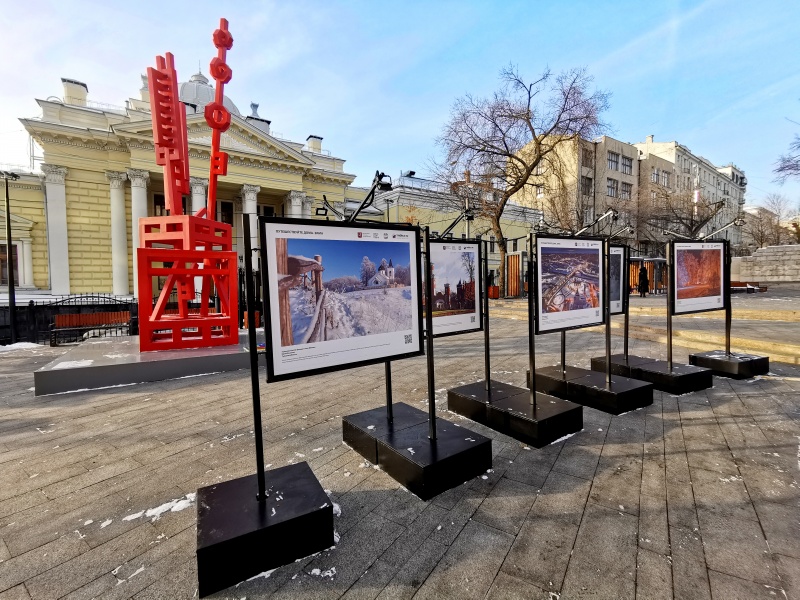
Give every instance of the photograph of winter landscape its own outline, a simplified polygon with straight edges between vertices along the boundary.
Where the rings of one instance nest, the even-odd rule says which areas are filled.
[[[431,254],[433,265],[433,294],[432,301],[433,309],[432,314],[433,318],[474,313],[476,306],[476,281],[478,264],[477,255],[477,246],[463,246],[464,250],[455,250],[456,246],[448,245],[431,244]]]
[[[542,246],[539,253],[540,269],[540,291],[543,312],[550,313],[580,310],[590,308],[599,308],[601,304],[599,289],[600,267],[600,248],[571,248]]]
[[[410,266],[410,246],[407,242],[277,238],[275,242],[276,248],[281,345],[288,346],[410,330],[414,328],[412,320],[413,307],[416,300],[416,286],[412,286]]]

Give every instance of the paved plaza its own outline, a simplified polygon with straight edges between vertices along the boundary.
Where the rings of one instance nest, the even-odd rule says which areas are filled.
[[[678,397],[656,392],[653,406],[615,417],[586,408],[582,432],[539,451],[446,411],[446,388],[483,378],[482,333],[435,341],[438,415],[493,439],[494,467],[484,475],[424,503],[341,443],[341,416],[384,404],[383,365],[261,386],[267,463],[274,467],[307,460],[338,509],[334,521],[339,540],[335,547],[218,593],[215,598],[373,599],[442,598],[538,599],[609,598],[800,598],[800,364],[772,362],[770,374],[747,382],[715,378],[714,388]],[[179,599],[196,597],[196,488],[255,472],[249,371],[36,398],[33,394],[33,371],[67,350],[44,348],[0,353],[0,599],[93,598]],[[748,318],[734,320],[733,337],[774,346],[780,356],[800,357],[800,286],[771,287],[768,293],[734,297],[734,309]],[[523,301],[495,303],[491,324],[494,379],[523,386],[527,364],[527,325]],[[634,354],[665,358],[663,297],[633,298],[632,325],[641,327],[630,348]],[[426,407],[425,357],[393,363],[394,400]],[[603,334],[595,330],[567,333],[568,363],[588,368],[590,357],[603,354]],[[724,321],[713,314],[676,319],[676,329],[701,331],[707,343],[723,333]],[[559,335],[537,336],[537,366],[556,363],[559,352]],[[676,361],[687,362],[689,339],[675,346]],[[623,345],[615,328],[614,352]]]

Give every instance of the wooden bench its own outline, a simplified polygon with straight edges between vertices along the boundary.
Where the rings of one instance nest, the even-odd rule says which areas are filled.
[[[57,346],[60,333],[70,332],[74,335],[80,335],[92,330],[112,330],[127,329],[130,333],[131,311],[114,311],[112,312],[103,312],[68,314],[55,315],[50,331],[50,346]]]
[[[768,286],[762,286],[757,282],[748,282],[730,281],[730,287],[731,293],[746,293],[767,292]]]

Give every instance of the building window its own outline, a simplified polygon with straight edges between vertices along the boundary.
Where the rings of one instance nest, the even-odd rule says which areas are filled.
[[[0,285],[9,286],[9,264],[8,259],[9,257],[7,244],[0,244]],[[11,253],[13,262],[14,274],[14,284],[19,286],[19,271],[18,248],[17,244],[13,244]]]
[[[517,252],[518,250],[518,241],[517,239],[513,239],[512,244],[512,250],[513,252]]]
[[[543,175],[544,173],[544,165],[540,162],[534,169],[534,175]]]
[[[587,148],[582,148],[582,165],[586,167],[593,168],[594,166],[594,158],[592,152]]]
[[[618,182],[616,179],[608,178],[607,181],[607,196],[612,197],[618,197]]]
[[[593,179],[590,177],[581,176],[581,192],[583,196],[589,196],[593,195]]]
[[[461,235],[461,239],[463,240],[467,239],[467,237],[466,233],[462,233]]]
[[[619,170],[619,161],[620,155],[617,153],[609,151],[608,154],[608,170],[612,170],[617,171]]]
[[[651,182],[656,183],[658,183],[659,179],[659,173],[658,169],[654,168],[653,169],[651,175]]]
[[[219,218],[221,222],[226,224],[233,225],[234,214],[233,203],[225,201],[220,201],[218,205],[219,207]]]
[[[626,200],[631,200],[632,184],[624,182],[621,182],[620,194],[620,198]]]
[[[258,216],[271,217],[275,216],[275,210],[273,206],[263,205],[257,205],[257,212]]]
[[[622,155],[622,174],[632,175],[632,166],[633,162],[632,158]]]
[[[594,218],[594,212],[593,208],[589,207],[584,209],[583,214],[583,226],[589,225],[593,222]]]
[[[496,240],[494,236],[490,236],[489,250],[490,254],[495,252],[495,242]]]
[[[661,184],[665,187],[669,187],[669,173],[666,171],[662,171],[661,176]]]
[[[535,186],[536,192],[536,198],[540,198],[544,196],[544,186],[542,185],[537,185]]]
[[[155,194],[153,198],[154,208],[153,212],[153,216],[166,216],[165,201],[164,195],[160,194]]]

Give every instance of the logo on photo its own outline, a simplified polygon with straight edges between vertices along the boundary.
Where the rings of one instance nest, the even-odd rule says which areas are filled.
[[[362,238],[362,232],[358,232],[358,238]]]
[[[388,233],[384,233],[384,239],[388,239],[389,235]]]
[[[373,237],[374,239],[378,239],[379,238],[379,234],[377,232],[373,234]]]

